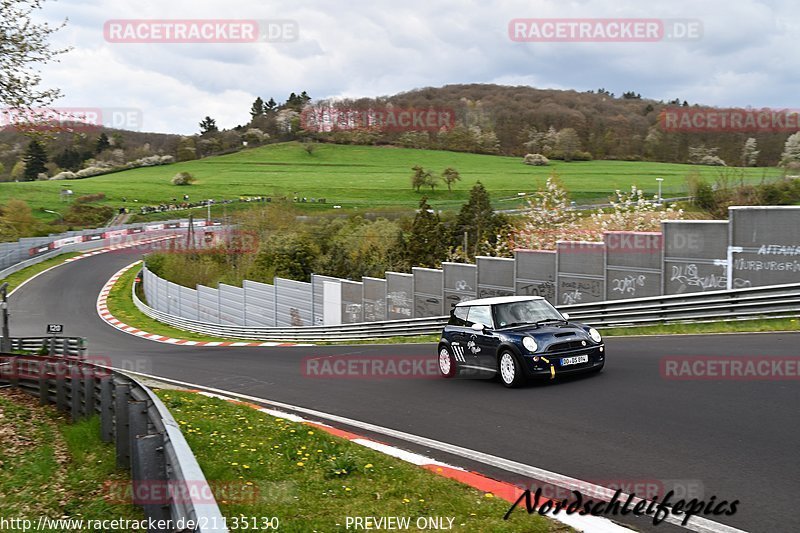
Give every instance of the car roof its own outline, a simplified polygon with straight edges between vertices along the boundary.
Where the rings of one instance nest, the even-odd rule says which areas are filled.
[[[495,297],[476,299],[459,302],[455,307],[459,307],[481,305],[493,305],[514,302],[539,300],[543,300],[544,298],[540,296],[502,296],[500,297]]]

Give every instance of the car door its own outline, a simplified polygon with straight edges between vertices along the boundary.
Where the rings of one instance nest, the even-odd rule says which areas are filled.
[[[468,339],[468,333],[471,331],[466,320],[469,308],[464,306],[454,308],[452,317],[448,327],[448,339],[451,344],[452,355],[455,359],[458,366],[467,363],[466,355],[468,352],[466,347]]]
[[[471,356],[473,365],[493,371],[496,370],[496,352],[500,343],[498,335],[493,332],[494,322],[490,305],[477,305],[470,307],[467,317],[467,323],[470,327],[476,323],[483,324],[485,327],[483,332],[477,331],[470,329],[468,333],[467,347],[467,351]]]

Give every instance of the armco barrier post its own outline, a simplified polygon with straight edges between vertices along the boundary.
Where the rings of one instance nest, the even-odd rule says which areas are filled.
[[[95,413],[95,382],[93,370],[86,372],[84,368],[83,386],[84,398],[84,406],[83,415],[88,418],[92,417]]]
[[[113,426],[113,387],[111,376],[103,376],[100,381],[100,409],[101,431],[101,437],[104,442],[112,442],[114,433]]]
[[[160,434],[152,434],[134,438],[134,451],[132,455],[132,466],[131,473],[134,495],[144,495],[145,501],[139,503],[147,516],[155,521],[161,521],[165,523],[170,517],[169,504],[161,499],[166,497],[167,491],[154,491],[153,488],[162,485],[167,486],[167,477],[164,453],[164,437]],[[149,531],[169,532],[169,529],[153,529]],[[138,490],[141,483],[145,483],[144,491]],[[160,495],[154,498],[153,494]]]
[[[115,394],[115,427],[116,461],[118,468],[127,468],[130,464],[130,441],[128,408],[130,396],[130,384],[115,382],[114,392]]]
[[[67,409],[66,396],[66,369],[62,363],[60,363],[54,366],[54,378],[56,390],[56,406],[58,410],[63,411]]]
[[[80,369],[76,366],[72,366],[70,369],[70,384],[71,406],[71,418],[74,423],[81,418],[82,388],[83,381],[80,375]]]
[[[128,423],[130,455],[130,464],[133,465],[135,461],[134,455],[137,453],[136,442],[137,437],[146,435],[148,427],[147,416],[147,401],[130,400],[128,403]]]
[[[47,361],[43,361],[39,368],[39,405],[43,406],[49,404],[49,369],[48,371],[49,364]]]

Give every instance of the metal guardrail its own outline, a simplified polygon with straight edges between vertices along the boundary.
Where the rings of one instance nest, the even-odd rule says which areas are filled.
[[[800,317],[800,283],[752,288],[621,300],[563,306],[557,307],[560,311],[569,313],[571,318],[595,327],[616,327],[725,320],[740,320],[764,318]],[[175,316],[152,308],[139,299],[134,283],[132,297],[137,308],[149,317],[174,327],[197,333],[223,338],[274,341],[345,341],[386,338],[391,337],[439,334],[449,317],[422,318],[328,326],[305,326],[284,328],[239,326],[212,324]]]
[[[70,412],[73,421],[100,415],[102,441],[115,443],[117,467],[131,469],[133,495],[158,494],[149,500],[139,501],[147,518],[181,526],[151,531],[210,533],[214,532],[227,533],[225,522],[204,476],[176,421],[158,397],[147,387],[131,377],[104,366],[91,363],[79,358],[31,356],[0,354],[0,386],[12,386],[39,398],[40,405],[54,404],[58,409]]]
[[[11,350],[28,352],[34,354],[86,357],[87,343],[85,338],[81,337],[10,337]],[[44,349],[47,353],[43,354]]]

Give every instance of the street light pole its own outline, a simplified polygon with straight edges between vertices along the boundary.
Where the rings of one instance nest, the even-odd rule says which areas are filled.
[[[662,202],[662,183],[664,179],[662,178],[655,178],[658,183],[658,204],[660,205]]]

